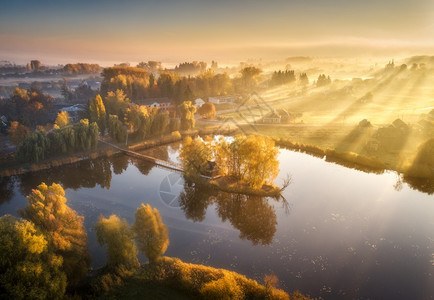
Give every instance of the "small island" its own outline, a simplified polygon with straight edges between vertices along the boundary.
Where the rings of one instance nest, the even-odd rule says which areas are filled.
[[[271,196],[275,197],[279,196],[282,190],[289,184],[290,180],[289,175],[282,189],[272,183],[279,172],[279,163],[277,158],[278,150],[274,142],[271,138],[254,135],[236,135],[232,138],[228,139],[222,136],[213,138],[207,137],[204,139],[198,137],[194,138],[188,137],[184,139],[180,155],[184,170],[186,179],[194,183],[201,183],[225,192],[238,193],[260,196]]]

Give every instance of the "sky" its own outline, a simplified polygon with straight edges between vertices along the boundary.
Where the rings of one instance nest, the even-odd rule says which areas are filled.
[[[190,0],[121,1],[109,0],[0,0],[0,60],[8,60],[18,63],[25,63],[32,59],[40,59],[42,63],[51,64],[74,62],[96,62],[105,65],[114,63],[156,60],[167,62],[176,62],[198,60],[239,61],[251,58],[277,59],[298,55],[320,56],[395,55],[434,54],[434,0],[288,0],[284,1],[234,0],[230,1]]]

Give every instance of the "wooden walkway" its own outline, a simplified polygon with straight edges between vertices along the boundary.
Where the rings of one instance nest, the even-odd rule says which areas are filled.
[[[146,160],[157,165],[173,171],[175,171],[183,173],[184,169],[179,165],[153,157],[140,153],[130,150],[126,149],[102,140],[98,141],[101,142],[110,146],[128,155],[138,158]]]

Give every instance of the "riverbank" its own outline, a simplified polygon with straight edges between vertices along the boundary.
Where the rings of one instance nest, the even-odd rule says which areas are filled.
[[[224,269],[219,269],[207,266],[187,263],[181,261],[180,259],[168,257],[163,257],[153,264],[148,263],[143,265],[135,272],[132,275],[125,278],[122,284],[109,286],[109,290],[102,295],[101,299],[203,299],[291,299],[285,291],[275,288],[277,278],[273,279],[272,283],[270,279],[264,284],[260,284],[256,281],[248,278],[238,273]],[[294,299],[310,299],[295,291],[292,295]]]
[[[5,154],[0,157],[0,177],[5,177],[24,174],[30,172],[49,169],[51,168],[74,163],[88,159],[95,159],[99,157],[109,157],[120,152],[120,150],[115,149],[109,145],[99,142],[97,148],[97,149],[77,153],[61,155],[54,157],[47,158],[38,163],[22,163],[17,161],[14,154]],[[177,134],[172,133],[161,137],[155,137],[128,145],[127,149],[133,151],[143,150],[175,142],[180,141],[187,136],[207,135],[222,134],[226,135],[233,134],[237,130],[234,128],[230,128],[211,127],[207,128],[184,131]],[[102,141],[106,141],[114,144],[120,147],[125,147],[125,145],[112,142],[109,138],[103,138]]]

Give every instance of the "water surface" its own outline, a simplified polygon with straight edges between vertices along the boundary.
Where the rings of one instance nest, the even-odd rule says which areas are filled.
[[[101,214],[106,217],[114,213],[132,223],[136,208],[142,203],[147,203],[158,209],[169,229],[170,243],[166,255],[178,257],[185,261],[230,269],[261,281],[265,274],[274,273],[279,279],[280,287],[288,291],[299,290],[314,297],[333,299],[428,299],[434,298],[434,196],[413,189],[403,182],[396,173],[370,174],[336,165],[302,153],[280,150],[280,172],[275,183],[281,185],[289,172],[293,181],[280,199],[255,197],[218,192],[185,183],[181,175],[123,155],[80,162],[75,164],[0,180],[0,213],[17,215],[17,210],[26,206],[26,195],[42,181],[47,183],[58,182],[65,188],[68,204],[84,216],[94,268],[105,264],[104,249],[98,245],[93,227]],[[161,158],[178,162],[178,144],[152,151]]]

